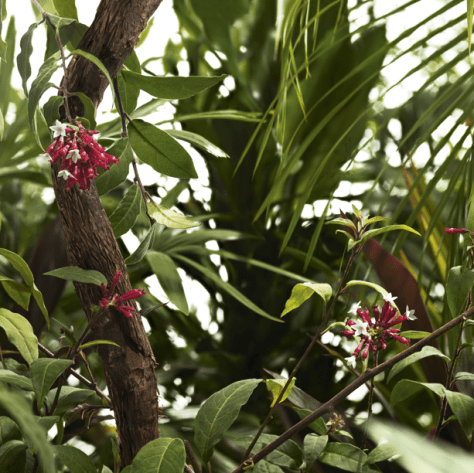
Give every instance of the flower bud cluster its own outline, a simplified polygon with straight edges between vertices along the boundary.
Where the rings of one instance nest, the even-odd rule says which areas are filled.
[[[54,131],[54,140],[48,148],[45,154],[49,157],[51,163],[55,163],[61,158],[60,170],[57,177],[63,177],[66,181],[66,189],[69,190],[77,182],[82,190],[86,190],[90,188],[91,179],[98,178],[97,167],[100,167],[107,171],[110,167],[110,164],[118,164],[119,160],[113,156],[105,153],[105,149],[97,143],[93,136],[99,132],[86,129],[81,123],[76,127],[66,124],[61,123],[56,119],[56,126],[49,127]]]

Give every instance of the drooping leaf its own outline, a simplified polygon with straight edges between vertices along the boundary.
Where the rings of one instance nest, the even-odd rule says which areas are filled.
[[[33,390],[32,382],[29,378],[20,375],[12,371],[4,369],[0,369],[0,381],[7,383],[13,384],[21,388],[29,391]],[[0,434],[1,436],[1,431]]]
[[[214,446],[222,439],[225,433],[231,426],[237,417],[241,408],[247,401],[261,380],[257,379],[248,379],[236,382],[217,392],[210,396],[199,409],[194,422],[195,442],[201,454],[204,463],[208,462],[212,455]]]
[[[99,286],[103,283],[107,285],[107,280],[105,276],[100,272],[95,270],[85,270],[76,266],[69,266],[67,267],[59,268],[48,272],[43,274],[45,275],[52,276],[71,281],[94,284]]]
[[[135,86],[155,97],[164,99],[175,100],[188,98],[201,92],[206,89],[215,85],[224,79],[226,75],[214,77],[198,76],[180,77],[182,76],[172,77],[146,76],[129,71],[124,71],[123,76],[126,82]]]
[[[38,27],[38,23],[32,23],[29,28],[27,32],[23,35],[20,41],[20,52],[17,58],[17,64],[18,70],[22,79],[22,86],[26,97],[28,97],[28,93],[27,82],[31,75],[31,71],[30,58],[33,51],[32,40],[34,30]]]
[[[89,121],[90,125],[90,129],[95,130],[96,128],[95,111],[95,107],[92,101],[88,96],[81,92],[75,92],[75,94],[81,101],[84,106],[84,117]]]
[[[125,112],[130,115],[136,109],[139,95],[140,95],[140,88],[130,82],[126,82],[124,79],[122,70],[117,73],[117,80],[118,88],[123,107]],[[120,110],[118,103],[116,101],[115,106],[117,110]]]
[[[168,134],[177,139],[180,139],[186,141],[195,146],[218,158],[230,158],[230,156],[221,149],[216,146],[202,136],[185,130],[178,130],[172,129],[168,130]]]
[[[18,350],[24,359],[30,364],[38,358],[38,341],[34,333],[32,326],[26,318],[19,314],[11,312],[5,308],[0,308],[0,326],[4,329],[8,339]]]
[[[446,390],[445,393],[449,405],[464,431],[469,440],[471,440],[474,427],[474,399],[468,395],[448,390]]]
[[[88,342],[81,345],[80,344],[79,351],[89,347],[105,344],[112,345],[120,348],[121,347],[117,344],[109,340],[95,340]]]
[[[128,125],[128,131],[132,147],[139,159],[148,164],[156,171],[171,177],[182,178],[198,178],[192,159],[181,145],[164,131],[140,119],[134,119]]]
[[[189,309],[181,278],[173,261],[169,256],[163,253],[154,251],[150,251],[146,257],[151,267],[153,272],[157,277],[160,284],[166,294],[172,303],[176,305],[180,311],[187,315],[189,314]]]
[[[64,100],[64,96],[51,96],[48,100],[43,107],[43,115],[45,119],[48,126],[53,126],[58,119],[59,121],[60,116],[59,111],[59,107],[63,104]]]
[[[140,473],[183,473],[186,458],[185,448],[182,440],[175,438],[169,438],[163,437],[153,440],[142,447],[133,460],[132,465],[133,472]]]
[[[135,252],[125,259],[125,263],[128,265],[132,265],[137,263],[141,261],[145,256],[150,247],[153,245],[153,241],[156,228],[157,224],[155,222],[148,231],[143,240],[135,251]]]
[[[473,373],[465,372],[459,372],[455,374],[455,379],[459,381],[474,381],[474,375]]]
[[[391,395],[390,406],[392,407],[400,402],[401,402],[415,394],[422,389],[425,388],[429,389],[441,398],[445,395],[446,390],[444,386],[438,383],[423,383],[407,379],[403,379],[397,383],[393,390]]]
[[[330,285],[325,283],[302,283],[294,286],[290,297],[286,302],[285,307],[280,317],[282,317],[289,312],[297,308],[304,302],[314,294],[318,294],[323,300],[325,304],[329,301],[332,295],[332,289]]]
[[[305,435],[304,442],[304,460],[308,468],[317,460],[325,448],[328,442],[328,435],[322,435],[320,436],[312,433]]]
[[[406,225],[388,225],[388,226],[368,231],[364,233],[363,237],[359,241],[361,244],[365,242],[369,239],[384,233],[397,230],[403,230],[408,231],[417,235],[422,236],[417,231]],[[349,245],[349,249],[352,249],[351,245]],[[356,241],[352,246],[357,243]]]
[[[141,208],[142,197],[140,189],[136,184],[133,184],[127,191],[124,197],[109,218],[111,224],[116,238],[124,234],[133,227],[138,216],[140,214]]]
[[[43,404],[44,398],[59,375],[67,368],[73,364],[72,360],[63,359],[37,358],[31,365],[31,375],[38,408],[39,411]]]
[[[457,317],[465,308],[465,306],[468,295],[472,288],[474,283],[474,270],[467,269],[463,272],[461,266],[457,266],[450,269],[448,275],[446,287],[446,295],[452,318]]]
[[[57,445],[55,449],[57,456],[65,466],[69,469],[71,473],[98,473],[97,469],[94,465],[89,455],[85,453],[77,448],[70,445]]]
[[[152,202],[148,202],[147,205],[148,212],[152,218],[153,218],[159,223],[168,227],[173,228],[183,229],[195,227],[201,225],[201,223],[192,221],[183,215],[171,209],[169,209],[162,205]]]

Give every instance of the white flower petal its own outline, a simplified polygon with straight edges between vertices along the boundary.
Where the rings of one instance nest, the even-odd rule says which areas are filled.
[[[65,181],[66,180],[70,177],[73,177],[71,173],[68,171],[66,170],[62,170],[58,172],[58,177],[62,177]]]
[[[60,136],[66,136],[66,132],[67,124],[64,124],[58,121],[57,119],[56,122],[55,126],[51,126],[50,129],[54,131],[53,137],[56,138]]]
[[[357,315],[357,310],[360,309],[361,309],[361,303],[359,302],[355,303],[353,303],[348,313],[355,315]]]
[[[383,299],[391,304],[395,304],[395,299],[399,298],[395,296],[394,298],[391,293],[387,293],[389,294],[383,296]]]
[[[368,335],[367,326],[368,328],[368,323],[361,320],[356,320],[354,325],[351,326],[351,329],[355,331],[355,336],[366,335]]]
[[[352,355],[351,357],[345,358],[346,361],[348,365],[350,365],[354,370],[356,367],[357,360],[356,357]]]
[[[418,317],[414,316],[415,310],[409,310],[409,308],[410,307],[406,306],[406,315],[408,320],[416,320],[417,318]]]

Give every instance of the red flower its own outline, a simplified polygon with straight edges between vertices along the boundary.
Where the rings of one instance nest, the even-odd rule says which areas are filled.
[[[125,302],[132,299],[137,299],[147,293],[141,289],[133,289],[121,296],[117,294],[112,295],[114,289],[119,281],[121,276],[121,272],[117,271],[111,284],[110,288],[108,292],[106,290],[106,286],[103,282],[101,285],[102,292],[105,297],[99,302],[100,307],[104,308],[110,306],[114,306],[118,309],[128,318],[132,318],[134,316],[128,311],[135,311],[135,308],[122,304]]]
[[[86,130],[83,125],[79,124],[77,132],[73,127],[66,124],[61,124],[57,119],[56,126],[49,127],[54,131],[55,139],[48,148],[45,154],[50,157],[50,162],[54,163],[61,159],[60,169],[58,176],[63,178],[67,181],[66,188],[68,191],[77,182],[81,189],[85,190],[89,189],[91,180],[99,176],[97,172],[97,167],[101,167],[105,170],[109,169],[111,164],[118,164],[119,160],[113,156],[105,153],[105,149],[98,144],[92,136],[99,132],[91,130]]]
[[[446,228],[445,231],[445,233],[450,234],[467,233],[469,233],[469,231],[465,229],[450,228]]]

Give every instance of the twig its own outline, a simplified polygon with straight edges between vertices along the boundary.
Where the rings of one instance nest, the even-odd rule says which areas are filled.
[[[374,376],[371,380],[369,392],[368,409],[368,415],[364,433],[361,444],[361,449],[363,450],[365,448],[365,444],[367,435],[367,430],[368,426],[372,413],[373,396],[375,385],[375,378]],[[379,353],[377,350],[374,354],[373,363],[374,361],[374,368],[377,367],[378,363],[378,357]]]
[[[322,405],[308,416],[296,424],[271,443],[255,454],[252,458],[254,464],[262,459],[281,445],[287,440],[323,415],[333,410],[336,405],[361,386],[380,373],[392,367],[397,363],[412,354],[417,352],[440,336],[469,318],[474,314],[474,309],[473,307],[435,331],[426,337],[392,358],[372,369],[368,370],[326,403]],[[242,463],[233,473],[241,473],[243,465]]]
[[[195,473],[202,473],[198,462],[195,456],[191,446],[187,440],[183,440],[187,456],[189,460],[190,461]]]

